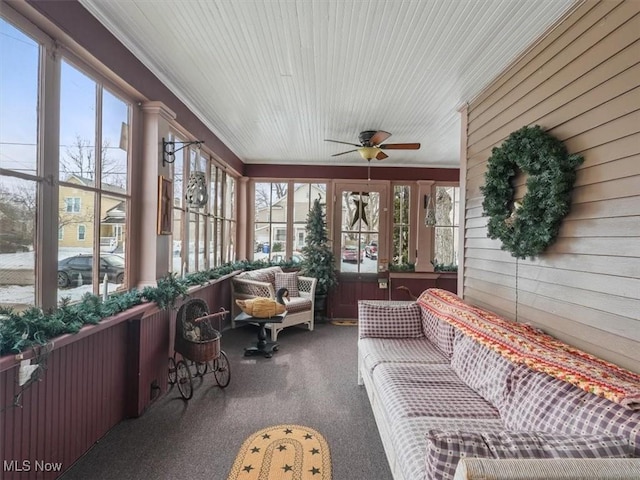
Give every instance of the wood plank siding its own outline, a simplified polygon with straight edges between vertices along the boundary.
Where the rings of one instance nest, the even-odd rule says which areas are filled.
[[[634,371],[640,372],[640,1],[585,1],[515,63],[477,98],[468,105],[466,121],[466,175],[465,242],[463,295],[466,300],[520,322],[528,322],[569,343]],[[492,148],[501,144],[509,134],[525,125],[538,124],[564,142],[570,152],[583,154],[584,162],[578,169],[571,211],[563,222],[558,240],[536,259],[517,260],[500,248],[500,241],[486,238],[487,218],[482,216],[482,198],[480,190]]]

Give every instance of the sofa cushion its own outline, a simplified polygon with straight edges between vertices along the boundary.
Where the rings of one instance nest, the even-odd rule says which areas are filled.
[[[444,356],[434,345],[425,338],[419,338],[390,339],[374,338],[362,338],[358,340],[358,348],[360,356],[364,362],[364,366],[370,373],[379,363],[425,363],[448,364],[448,360]]]
[[[290,297],[299,297],[298,278],[298,272],[275,272],[274,277],[274,285],[276,292],[281,288],[286,288],[288,291]]]
[[[379,395],[380,403],[383,409],[392,423],[398,418],[423,416],[457,418],[499,418],[499,413],[494,407],[461,381],[448,365],[434,364],[396,364],[384,363],[377,366],[373,372],[373,382]]]
[[[511,386],[507,401],[501,411],[506,428],[512,430],[534,430],[554,433],[588,435],[601,434],[623,435],[635,451],[635,456],[640,456],[640,411],[628,409],[611,401],[585,391],[568,383],[540,372],[535,372],[524,367],[519,367],[512,372]]]
[[[453,479],[459,459],[467,457],[478,458],[512,459],[525,458],[623,458],[631,456],[631,449],[623,437],[611,435],[593,435],[589,436],[577,435],[551,434],[540,432],[488,432],[446,431],[432,429],[427,432],[426,466],[427,478]]]
[[[460,419],[448,417],[406,417],[398,420],[392,424],[390,434],[397,460],[397,464],[401,470],[405,480],[426,480],[426,470],[425,455],[427,447],[427,432],[431,429],[450,430],[464,430],[482,432],[498,432],[505,429],[500,419],[484,419],[464,418]]]
[[[376,302],[358,301],[359,334],[360,338],[372,337],[385,338],[415,338],[423,336],[422,330],[420,308],[416,303],[396,304],[385,304]]]
[[[451,367],[461,379],[481,396],[500,410],[507,400],[507,396],[510,389],[511,373],[516,366],[508,360],[497,353],[490,350],[466,335],[461,334],[456,337],[453,347],[453,354],[451,358]]]
[[[450,324],[440,319],[431,312],[420,306],[422,329],[424,334],[446,357],[450,359],[453,353],[453,346],[456,333],[456,329]]]

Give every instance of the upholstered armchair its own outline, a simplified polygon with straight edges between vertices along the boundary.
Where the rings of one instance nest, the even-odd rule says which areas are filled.
[[[287,314],[282,323],[266,323],[265,328],[270,330],[272,341],[276,341],[279,332],[285,328],[295,325],[306,325],[310,331],[314,329],[314,302],[317,279],[309,277],[300,276],[297,272],[283,272],[280,267],[276,266],[245,272],[236,275],[232,280],[232,328],[236,327],[234,319],[241,311],[234,301],[238,299],[248,299],[258,297],[276,298],[276,292],[283,287],[289,289],[289,301],[285,303]]]

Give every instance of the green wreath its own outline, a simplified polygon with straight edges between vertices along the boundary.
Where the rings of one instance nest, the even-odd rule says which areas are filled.
[[[563,143],[537,126],[526,126],[514,132],[498,147],[494,147],[488,162],[488,169],[485,175],[485,185],[480,188],[484,195],[483,206],[483,215],[490,217],[488,224],[488,237],[502,240],[502,249],[510,252],[516,258],[534,257],[544,251],[556,238],[563,217],[570,211],[571,191],[576,177],[575,168],[583,162],[583,156],[568,153]],[[527,174],[526,193],[520,204],[514,201],[514,188],[512,181],[520,173]]]

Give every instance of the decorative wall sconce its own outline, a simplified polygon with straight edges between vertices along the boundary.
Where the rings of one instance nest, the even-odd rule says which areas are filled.
[[[164,136],[162,140],[163,146],[163,166],[166,166],[166,164],[171,164],[175,162],[175,154],[181,150],[192,145],[196,145],[199,149],[201,145],[206,142],[198,140],[194,141],[184,142],[166,141]],[[176,147],[177,144],[183,145],[177,149]]]
[[[426,227],[435,226],[436,222],[435,208],[432,199],[430,195],[424,195],[425,220]]]

